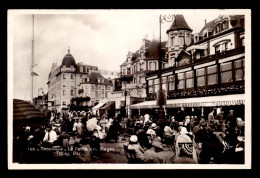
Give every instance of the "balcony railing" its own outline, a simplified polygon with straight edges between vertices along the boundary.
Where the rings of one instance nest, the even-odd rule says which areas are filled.
[[[223,87],[219,88],[207,89],[198,89],[197,91],[193,90],[189,91],[168,91],[167,94],[167,99],[187,98],[192,97],[197,97],[210,96],[223,95],[234,94],[238,94],[245,93],[245,86],[243,85],[233,85],[231,86]],[[146,98],[147,101],[151,100],[155,100],[157,98],[156,93],[149,93],[147,97]]]

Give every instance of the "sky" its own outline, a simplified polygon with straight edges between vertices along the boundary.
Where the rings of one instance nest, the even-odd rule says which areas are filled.
[[[9,48],[11,48],[8,53],[12,57],[8,59],[8,65],[12,65],[13,75],[13,98],[26,100],[30,100],[30,94],[31,90],[30,83],[30,68],[32,57],[32,45],[33,31],[32,14],[34,14],[34,63],[38,65],[34,66],[34,70],[39,76],[34,77],[34,97],[38,97],[38,90],[41,95],[41,87],[46,94],[48,90],[47,81],[48,83],[48,75],[51,70],[52,63],[61,64],[63,57],[68,53],[68,45],[70,48],[70,52],[75,59],[76,63],[81,62],[91,65],[98,66],[99,69],[118,72],[120,71],[120,65],[125,61],[128,51],[134,52],[138,50],[142,43],[142,39],[147,35],[150,40],[154,39],[159,39],[159,18],[160,14],[183,14],[186,21],[191,29],[193,29],[193,33],[198,33],[203,27],[205,23],[215,19],[221,14],[226,14],[231,13],[221,10],[165,10],[101,10],[47,11],[29,11],[17,10],[9,16],[8,25]],[[166,32],[172,24],[172,22],[163,22],[161,32],[162,41],[168,40]]]

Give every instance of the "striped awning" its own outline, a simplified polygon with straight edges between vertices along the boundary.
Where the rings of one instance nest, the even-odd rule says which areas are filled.
[[[245,103],[245,95],[243,94],[233,94],[233,95],[213,96],[200,97],[188,98],[184,98],[167,100],[166,107],[168,108],[187,107],[200,107],[227,106],[240,105],[244,105]],[[141,103],[135,104],[130,106],[131,109],[135,109],[152,108],[158,108],[157,103],[156,105],[156,100],[152,100],[154,101],[146,101]]]
[[[36,108],[31,104],[28,102],[22,100],[16,99],[14,99],[13,102],[13,119],[16,120],[32,119],[39,118],[46,118],[46,117],[41,111]]]

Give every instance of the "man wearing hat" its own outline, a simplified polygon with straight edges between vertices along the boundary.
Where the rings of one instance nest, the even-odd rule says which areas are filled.
[[[154,138],[152,142],[151,147],[150,149],[146,150],[143,156],[143,162],[146,163],[160,163],[164,162],[159,158],[158,152],[162,151],[163,150],[162,145],[161,138],[160,140],[157,136],[156,138]]]

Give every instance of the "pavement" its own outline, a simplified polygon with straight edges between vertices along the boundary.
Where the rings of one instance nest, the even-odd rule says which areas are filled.
[[[92,160],[92,163],[123,163],[127,164],[128,161],[126,157],[124,152],[123,145],[127,143],[127,141],[123,140],[122,141],[122,137],[119,137],[119,141],[116,143],[100,143],[101,147],[101,149],[100,158],[95,158],[95,156]],[[170,145],[165,145],[164,143],[163,147],[163,151],[162,151],[158,153],[160,158],[165,158],[169,161],[166,163],[173,163],[174,155],[174,153]]]

